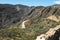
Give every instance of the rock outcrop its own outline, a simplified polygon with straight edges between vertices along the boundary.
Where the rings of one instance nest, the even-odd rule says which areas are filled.
[[[42,34],[39,36],[37,36],[36,40],[39,40],[37,39],[42,40],[59,40],[60,34],[60,25],[59,25],[54,28],[50,28],[50,30],[44,34]]]

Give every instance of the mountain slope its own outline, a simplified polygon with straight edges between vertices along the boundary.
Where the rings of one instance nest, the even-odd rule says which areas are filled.
[[[46,7],[42,6],[35,7],[31,7],[23,5],[16,5],[4,4],[0,4],[0,40],[35,40],[38,35],[45,33],[51,28],[53,28],[57,26],[55,25],[60,25],[60,10],[60,6],[56,5],[58,6],[50,6]],[[24,23],[25,27],[25,29],[20,28],[23,26],[21,24],[25,21],[28,20],[30,20]],[[59,20],[58,22],[55,20]],[[51,20],[51,18],[52,18],[52,19]],[[53,19],[54,19],[54,20],[53,21]],[[4,28],[4,29],[3,30],[3,28]]]

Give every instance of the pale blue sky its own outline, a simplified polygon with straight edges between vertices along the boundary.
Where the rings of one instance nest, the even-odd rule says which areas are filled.
[[[39,6],[44,5],[42,6],[47,6],[55,4],[60,4],[60,0],[0,0],[0,4],[21,4],[31,6]]]

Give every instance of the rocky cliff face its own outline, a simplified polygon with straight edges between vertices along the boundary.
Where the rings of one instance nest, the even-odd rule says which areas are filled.
[[[48,31],[51,33],[47,40],[60,40],[60,25],[56,26],[55,28],[51,29],[52,32]],[[53,31],[53,30],[54,30],[55,31]],[[51,36],[51,34],[52,34],[52,35]]]
[[[54,28],[50,28],[50,30],[49,30],[44,34],[39,35],[41,36],[37,36],[37,38],[36,40],[38,40],[38,39],[41,40],[60,40],[59,38],[60,36],[60,25],[58,25]]]

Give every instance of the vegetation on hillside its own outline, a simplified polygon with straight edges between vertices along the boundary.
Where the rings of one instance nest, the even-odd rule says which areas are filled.
[[[59,25],[59,22],[57,22],[47,19],[43,18],[41,19],[37,20],[39,19],[34,20],[36,19],[31,20],[32,23],[29,25],[27,24],[28,22],[26,24],[26,29],[22,29],[18,27],[16,27],[16,28],[12,26],[12,28],[10,27],[11,28],[7,28],[0,30],[0,40],[35,40],[37,36],[43,33],[44,33],[50,29],[48,28],[52,28],[56,26],[57,25]]]

